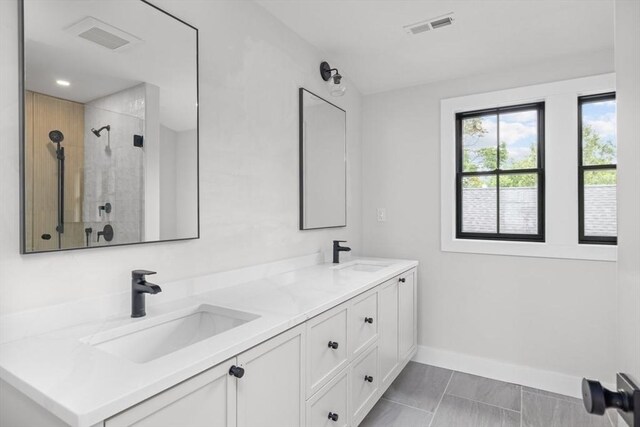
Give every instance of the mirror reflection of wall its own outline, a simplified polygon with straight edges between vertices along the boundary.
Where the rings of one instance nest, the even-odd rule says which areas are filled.
[[[24,152],[23,253],[198,237],[198,180],[197,29],[142,1],[119,2],[56,0],[23,0],[24,89]],[[61,140],[53,141],[49,136],[54,130]]]
[[[301,198],[300,227],[302,230],[346,226],[346,112],[340,108],[302,88],[300,88],[300,106]]]

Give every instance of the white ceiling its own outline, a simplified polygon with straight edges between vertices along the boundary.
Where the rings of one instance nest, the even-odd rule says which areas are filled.
[[[255,0],[262,6],[301,36],[324,53],[332,66],[338,66],[342,74],[365,94],[503,70],[507,68],[524,66],[559,57],[614,48],[614,4],[612,0]],[[408,35],[402,26],[445,14],[453,11],[455,22],[450,26],[416,35]]]
[[[197,98],[196,71],[196,32],[182,23],[140,1],[70,0],[26,0],[25,5],[25,85],[27,89],[65,99],[83,103],[117,92],[144,82],[158,86],[160,90],[160,123],[176,131],[195,129],[197,124],[196,105]],[[143,42],[115,51],[110,50],[72,34],[65,29],[87,17],[93,17],[139,38]],[[58,79],[70,81],[71,85],[63,88],[55,83]]]

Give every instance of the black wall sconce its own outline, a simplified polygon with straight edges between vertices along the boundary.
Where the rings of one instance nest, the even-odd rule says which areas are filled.
[[[346,88],[342,82],[342,77],[339,73],[338,68],[333,68],[324,60],[320,65],[320,73],[323,80],[327,82],[329,93],[333,96],[342,96],[346,92]]]

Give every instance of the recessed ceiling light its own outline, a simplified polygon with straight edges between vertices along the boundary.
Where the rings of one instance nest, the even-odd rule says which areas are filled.
[[[56,80],[56,83],[60,86],[70,86],[70,82],[65,80]]]

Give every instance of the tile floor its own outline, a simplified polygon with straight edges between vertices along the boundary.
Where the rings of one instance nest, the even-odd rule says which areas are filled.
[[[581,400],[566,396],[423,364],[410,362],[359,426],[362,427],[549,427],[615,427],[613,420],[617,415],[612,411],[604,416],[594,416],[586,413]]]

